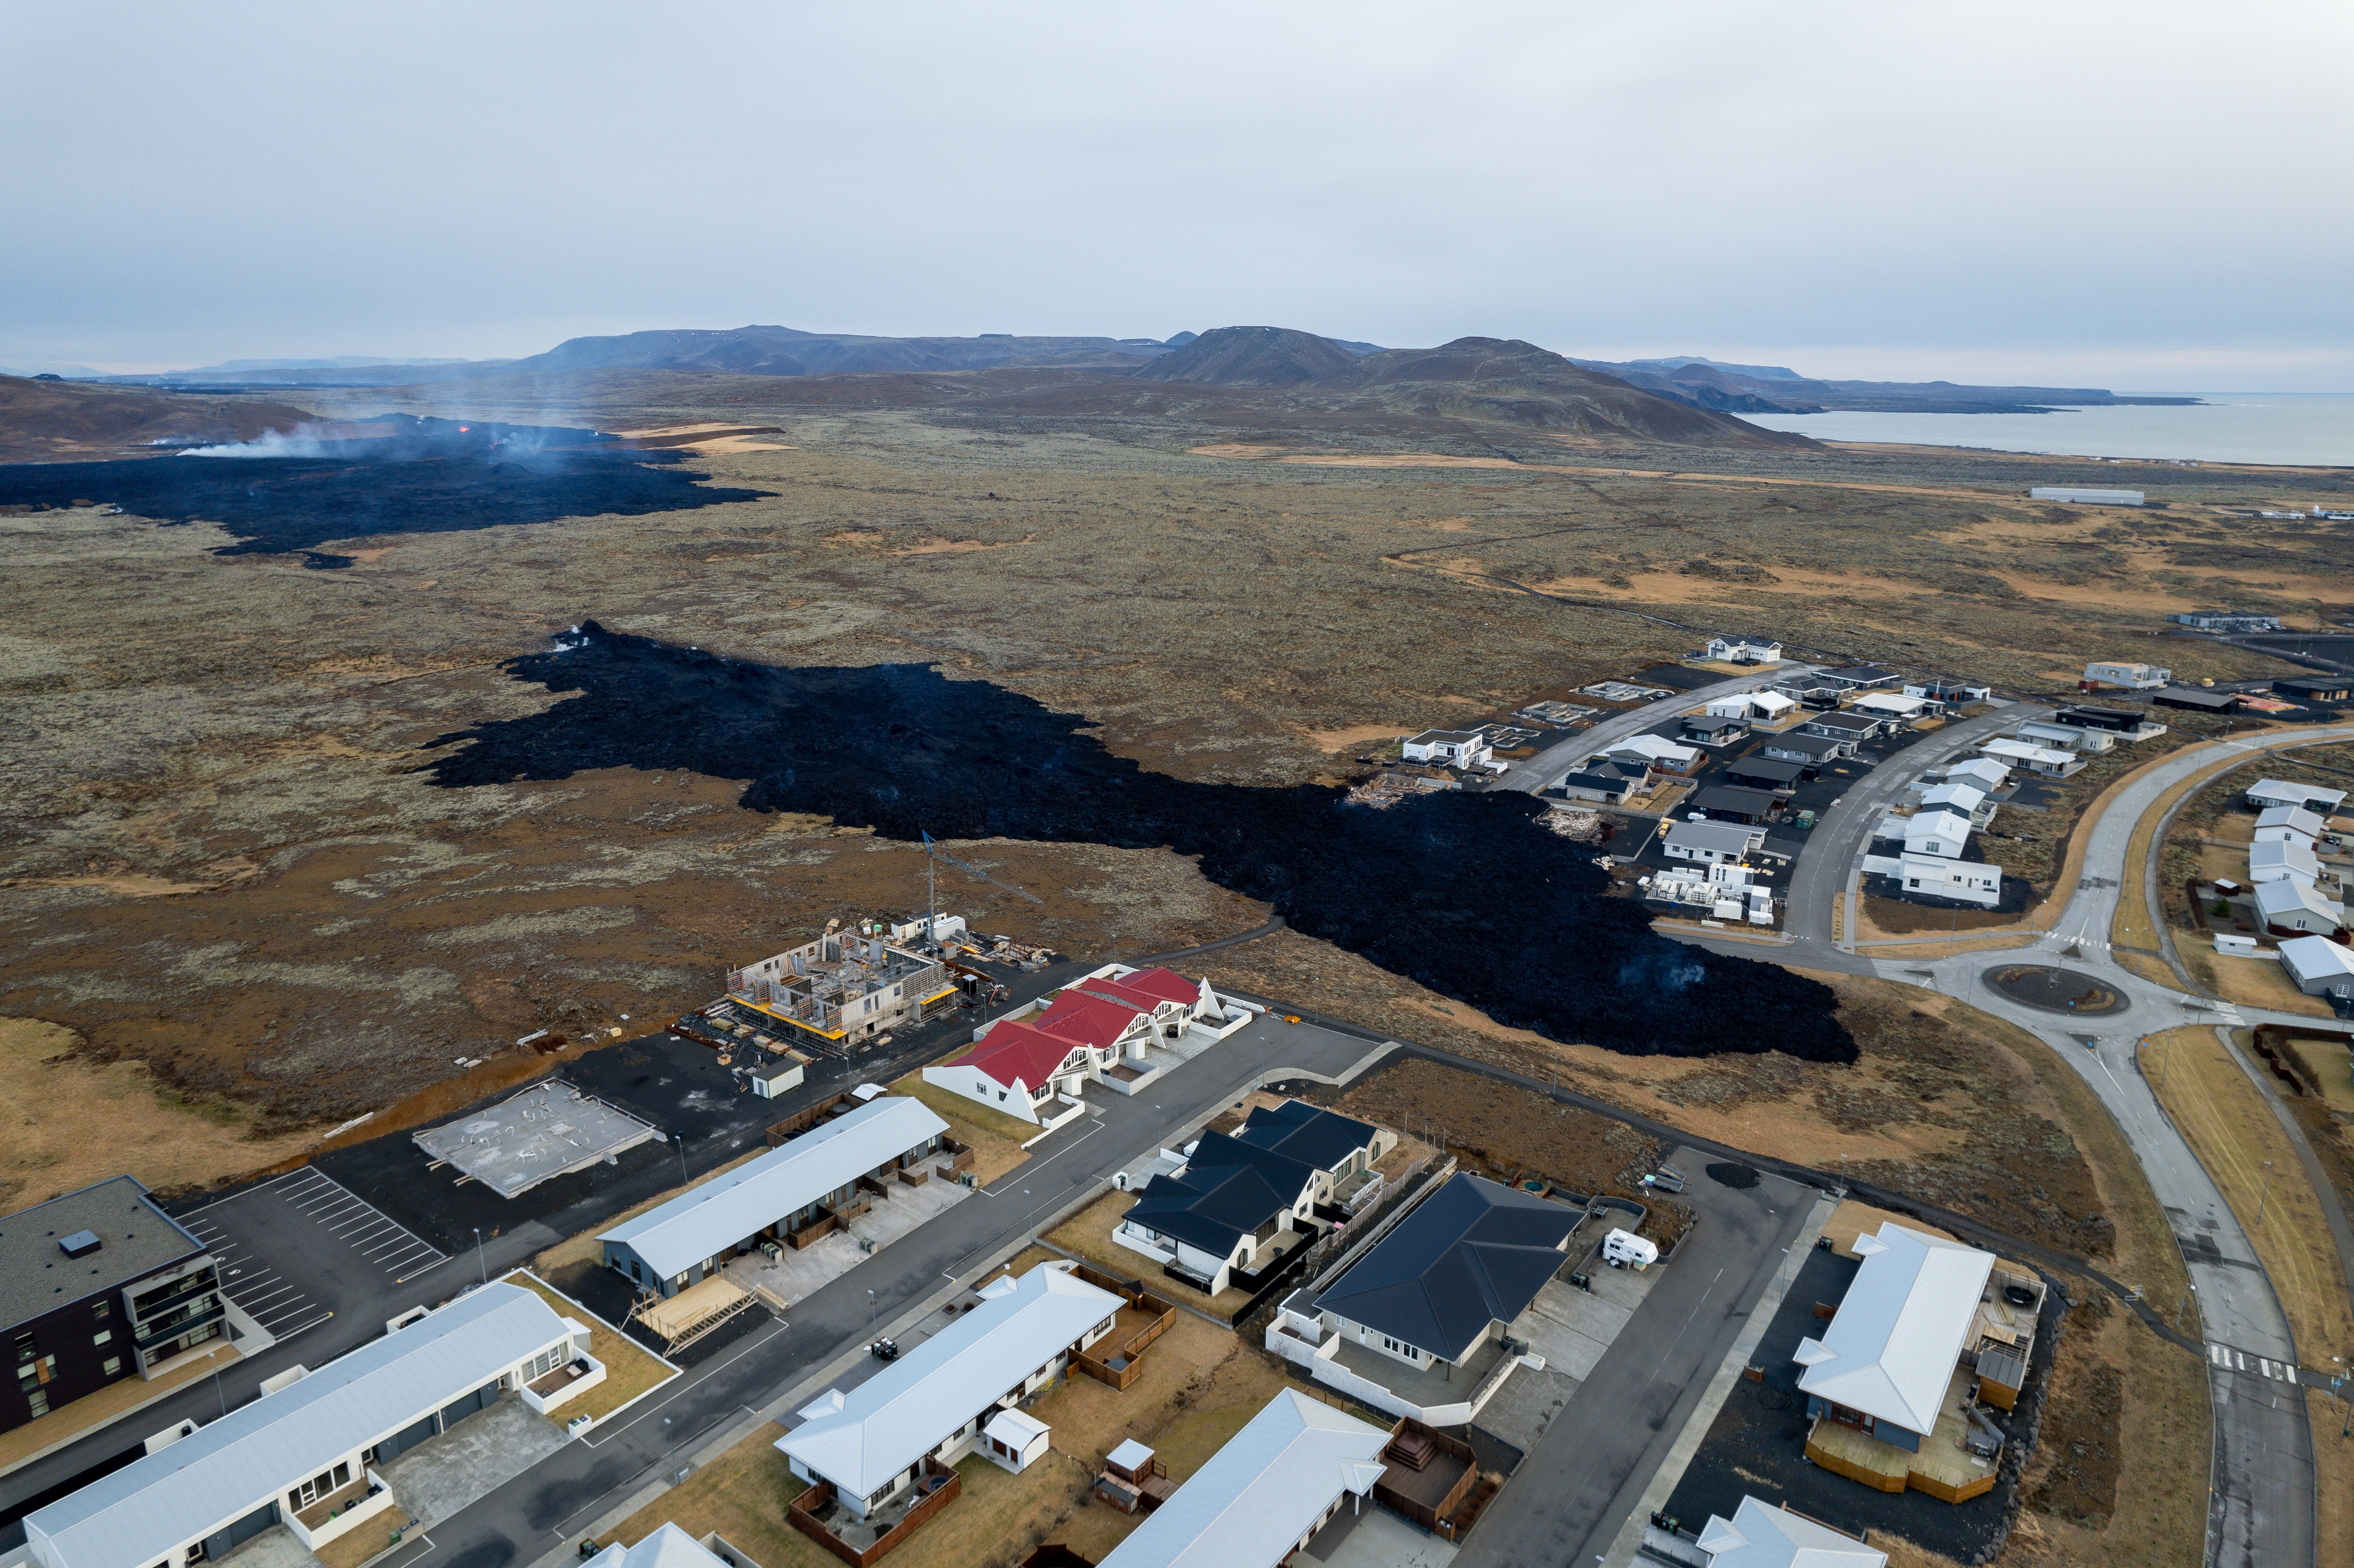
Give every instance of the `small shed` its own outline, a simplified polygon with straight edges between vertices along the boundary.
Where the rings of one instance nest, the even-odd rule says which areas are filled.
[[[1017,1408],[1000,1411],[983,1428],[984,1448],[990,1457],[1007,1470],[1019,1473],[1048,1451],[1051,1428]]]
[[[799,1060],[788,1059],[749,1070],[748,1074],[755,1097],[775,1098],[801,1086],[804,1076],[804,1066]]]
[[[1154,1451],[1150,1447],[1131,1438],[1123,1441],[1110,1452],[1106,1460],[1106,1469],[1121,1479],[1132,1483],[1140,1483],[1150,1474]]]

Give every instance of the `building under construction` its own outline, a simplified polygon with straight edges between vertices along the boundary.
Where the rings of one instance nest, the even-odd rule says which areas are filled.
[[[956,1006],[960,996],[955,971],[933,952],[928,935],[945,936],[964,927],[961,919],[950,916],[938,919],[935,933],[927,934],[924,920],[898,923],[860,921],[853,930],[831,930],[811,942],[729,973],[726,982],[728,1000],[789,1026],[787,1039],[813,1037],[827,1044],[865,1040],[899,1024],[923,1022]]]

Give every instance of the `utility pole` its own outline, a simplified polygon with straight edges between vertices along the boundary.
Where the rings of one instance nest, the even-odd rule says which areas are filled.
[[[473,1227],[473,1233],[477,1241],[478,1255],[478,1270],[481,1274],[482,1283],[487,1284],[486,1262],[480,1227]]]
[[[684,1134],[681,1132],[673,1135],[681,1161],[683,1185],[689,1181],[684,1141]]]

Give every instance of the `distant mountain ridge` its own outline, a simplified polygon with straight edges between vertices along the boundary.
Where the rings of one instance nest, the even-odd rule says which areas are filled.
[[[1961,385],[1945,381],[1913,383],[1816,379],[1779,366],[1737,366],[1697,356],[1617,362],[1580,359],[1574,362],[1690,406],[1728,412],[1818,413],[1833,410],[1969,413],[2028,412],[2075,407],[2196,405],[2198,398],[2121,396],[2105,389]]]

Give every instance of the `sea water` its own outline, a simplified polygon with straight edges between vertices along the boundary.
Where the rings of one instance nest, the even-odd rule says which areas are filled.
[[[1796,431],[1822,440],[1945,445],[2009,451],[2120,458],[2295,465],[2354,465],[2354,394],[2146,393],[2149,396],[2199,397],[2199,407],[2117,406],[2067,408],[2046,413],[1976,414],[1835,411],[1817,415],[1744,414],[1738,417],[1770,429]]]

